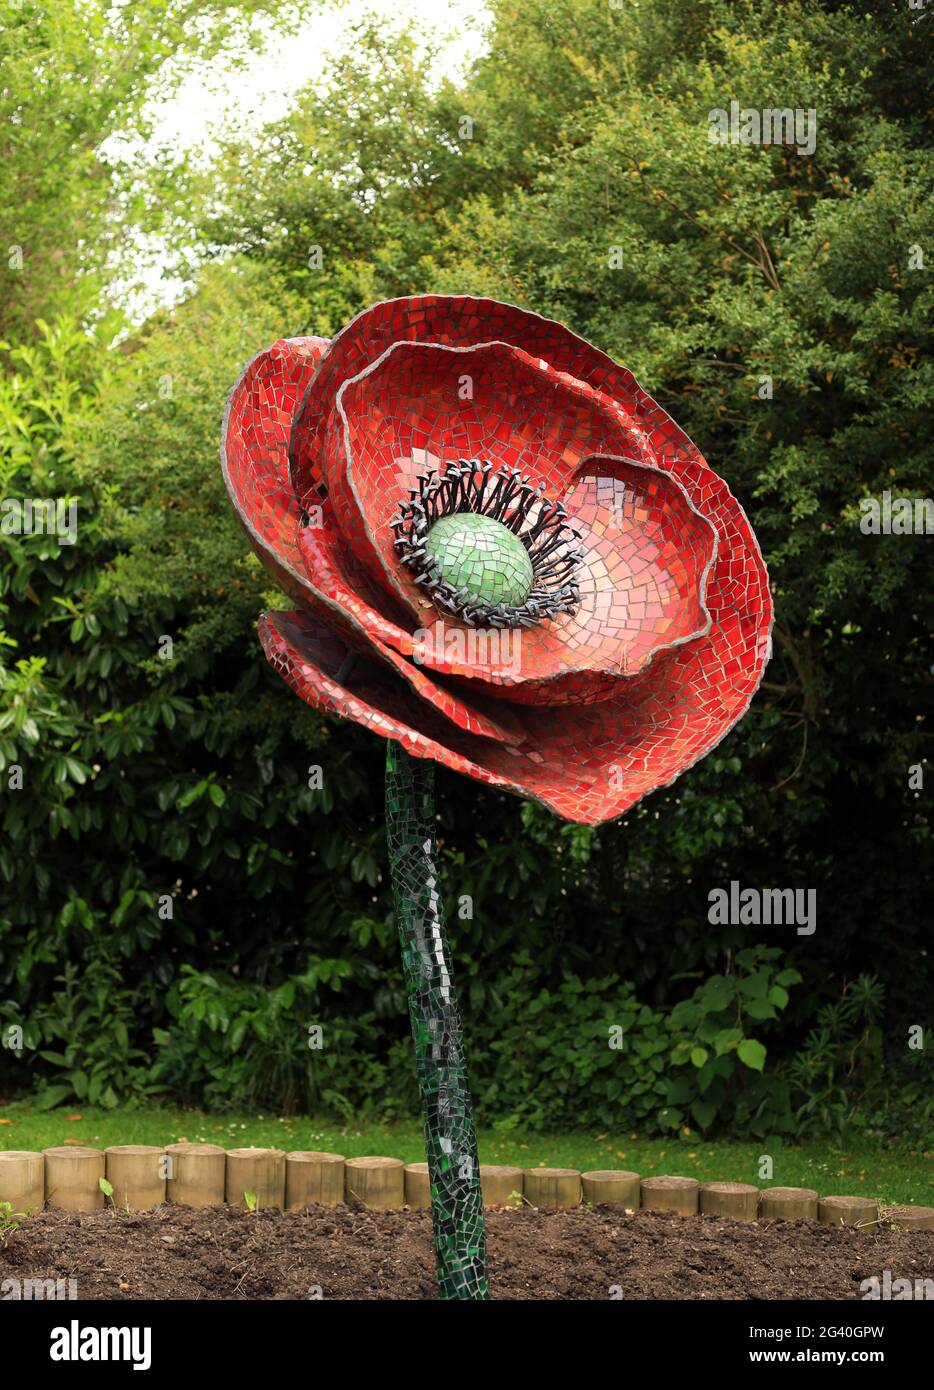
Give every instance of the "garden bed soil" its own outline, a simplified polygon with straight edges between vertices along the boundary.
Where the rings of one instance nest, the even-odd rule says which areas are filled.
[[[252,1214],[229,1207],[194,1209],[167,1206],[151,1214],[67,1213],[47,1209],[25,1220],[0,1248],[0,1279],[75,1279],[80,1300],[186,1299],[259,1300],[322,1298],[342,1300],[423,1300],[435,1298],[430,1215],[427,1211],[382,1212],[338,1206],[285,1214],[272,1210]],[[897,1233],[883,1226],[871,1233],[808,1222],[738,1223],[710,1216],[682,1217],[669,1212],[626,1212],[604,1207],[557,1211],[527,1208],[486,1212],[492,1294],[495,1299],[607,1300],[614,1285],[625,1299],[860,1299],[860,1281],[889,1269],[893,1278],[934,1278],[934,1232]]]

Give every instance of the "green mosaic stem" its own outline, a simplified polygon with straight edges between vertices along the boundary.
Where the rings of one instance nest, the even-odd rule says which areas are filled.
[[[462,1028],[454,988],[435,858],[434,764],[411,757],[396,741],[387,743],[386,782],[386,823],[396,917],[399,930],[423,1111],[439,1291],[442,1299],[483,1300],[489,1299],[482,1198],[476,1137],[473,1124]]]

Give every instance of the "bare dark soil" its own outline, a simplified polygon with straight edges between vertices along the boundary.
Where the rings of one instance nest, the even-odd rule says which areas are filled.
[[[151,1215],[75,1214],[46,1210],[28,1219],[0,1247],[0,1280],[76,1278],[78,1299],[282,1300],[315,1297],[342,1300],[422,1300],[435,1298],[430,1218],[428,1211],[376,1212],[339,1206],[284,1214],[272,1210],[256,1214],[225,1207],[197,1210],[168,1206]],[[897,1233],[883,1227],[869,1233],[809,1223],[742,1224],[712,1217],[683,1218],[673,1214],[580,1208],[568,1212],[528,1208],[487,1212],[487,1237],[494,1299],[607,1300],[615,1285],[625,1299],[758,1300],[860,1299],[859,1281],[890,1269],[893,1278],[934,1278],[934,1232]]]

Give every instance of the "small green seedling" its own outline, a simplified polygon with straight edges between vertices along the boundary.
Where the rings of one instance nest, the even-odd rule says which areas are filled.
[[[114,1198],[114,1190],[113,1186],[105,1177],[101,1177],[98,1181],[99,1186],[106,1199],[110,1202],[113,1213],[117,1216],[117,1210]],[[132,1215],[128,1197],[125,1206],[120,1214],[128,1216]]]
[[[0,1204],[0,1246],[2,1246],[6,1239],[19,1227],[21,1219],[25,1218],[26,1212],[14,1212],[11,1203],[3,1200]]]
[[[258,1209],[258,1200],[257,1195],[253,1190],[246,1189],[244,1192],[244,1199],[247,1209],[251,1212],[256,1212]]]

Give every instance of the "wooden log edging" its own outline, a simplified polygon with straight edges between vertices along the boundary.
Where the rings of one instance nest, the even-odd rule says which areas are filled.
[[[709,1182],[701,1185],[699,1195],[699,1209],[702,1214],[716,1215],[742,1221],[757,1221],[760,1197],[758,1189],[754,1185],[732,1182]]]
[[[595,1205],[603,1204],[617,1206],[632,1210],[639,1209],[641,1202],[641,1179],[638,1173],[619,1170],[592,1170],[581,1173],[583,1202]]]
[[[285,1201],[286,1169],[284,1151],[277,1149],[255,1148],[239,1148],[226,1151],[226,1200],[228,1204],[241,1207],[252,1205],[256,1210],[264,1210],[270,1207],[284,1209]]]
[[[286,1210],[302,1209],[312,1204],[335,1205],[344,1201],[345,1161],[343,1155],[326,1152],[310,1151],[294,1151],[286,1153],[286,1190],[285,1194]]]
[[[41,1152],[6,1150],[0,1152],[0,1201],[9,1202],[12,1211],[28,1213],[43,1209],[46,1199],[45,1155]]]
[[[812,1189],[775,1186],[765,1189],[760,1193],[759,1219],[799,1220],[803,1219],[816,1220],[818,1213],[818,1193]]]
[[[13,1211],[27,1214],[47,1206],[72,1211],[98,1211],[110,1200],[116,1210],[150,1211],[165,1202],[190,1206],[252,1205],[246,1194],[255,1194],[257,1209],[301,1210],[309,1206],[354,1202],[380,1211],[430,1207],[427,1165],[381,1156],[345,1159],[341,1154],[256,1148],[226,1150],[214,1144],[180,1142],[164,1146],[114,1145],[105,1150],[69,1144],[40,1151],[0,1150],[0,1202],[9,1202]],[[871,1232],[885,1227],[899,1231],[934,1230],[934,1207],[909,1204],[886,1206],[866,1196],[820,1196],[813,1188],[766,1187],[734,1182],[699,1182],[691,1177],[665,1175],[645,1177],[626,1170],[588,1170],[481,1165],[480,1174],[485,1206],[528,1205],[565,1210],[583,1204],[706,1215],[743,1221],[810,1220]],[[106,1184],[113,1188],[112,1197],[104,1195]]]
[[[480,1164],[480,1178],[484,1205],[489,1207],[500,1206],[517,1206],[522,1204],[524,1189],[524,1174],[521,1168],[509,1165],[492,1165]]]
[[[567,1168],[541,1168],[524,1169],[524,1196],[529,1205],[562,1209],[575,1207],[580,1204],[582,1195],[581,1171]]]
[[[428,1166],[427,1162],[417,1162],[405,1165],[404,1172],[404,1191],[405,1205],[414,1209],[423,1209],[431,1206],[431,1193]]]
[[[890,1224],[900,1231],[919,1230],[934,1231],[934,1207],[930,1207],[914,1205],[898,1205],[883,1209],[882,1224]]]
[[[94,1211],[104,1207],[105,1195],[99,1181],[105,1177],[105,1154],[100,1149],[78,1146],[63,1146],[44,1149],[45,1162],[46,1204],[54,1208],[71,1211]]]
[[[170,1203],[195,1207],[222,1205],[225,1201],[227,1152],[219,1145],[182,1141],[165,1146],[166,1199]]]
[[[358,1202],[375,1210],[400,1210],[405,1204],[405,1165],[400,1159],[378,1156],[367,1156],[345,1160],[345,1197],[348,1202]]]
[[[112,1188],[112,1200],[117,1208],[134,1210],[150,1210],[165,1203],[166,1179],[165,1151],[159,1147],[140,1145],[118,1145],[109,1147],[104,1151],[106,1179]]]
[[[855,1196],[829,1196],[818,1200],[818,1220],[822,1223],[868,1229],[876,1227],[879,1222],[879,1203],[873,1200]]]
[[[642,1208],[646,1210],[671,1210],[683,1215],[695,1215],[698,1210],[698,1196],[700,1185],[697,1180],[685,1177],[665,1175],[643,1179],[641,1184]]]

